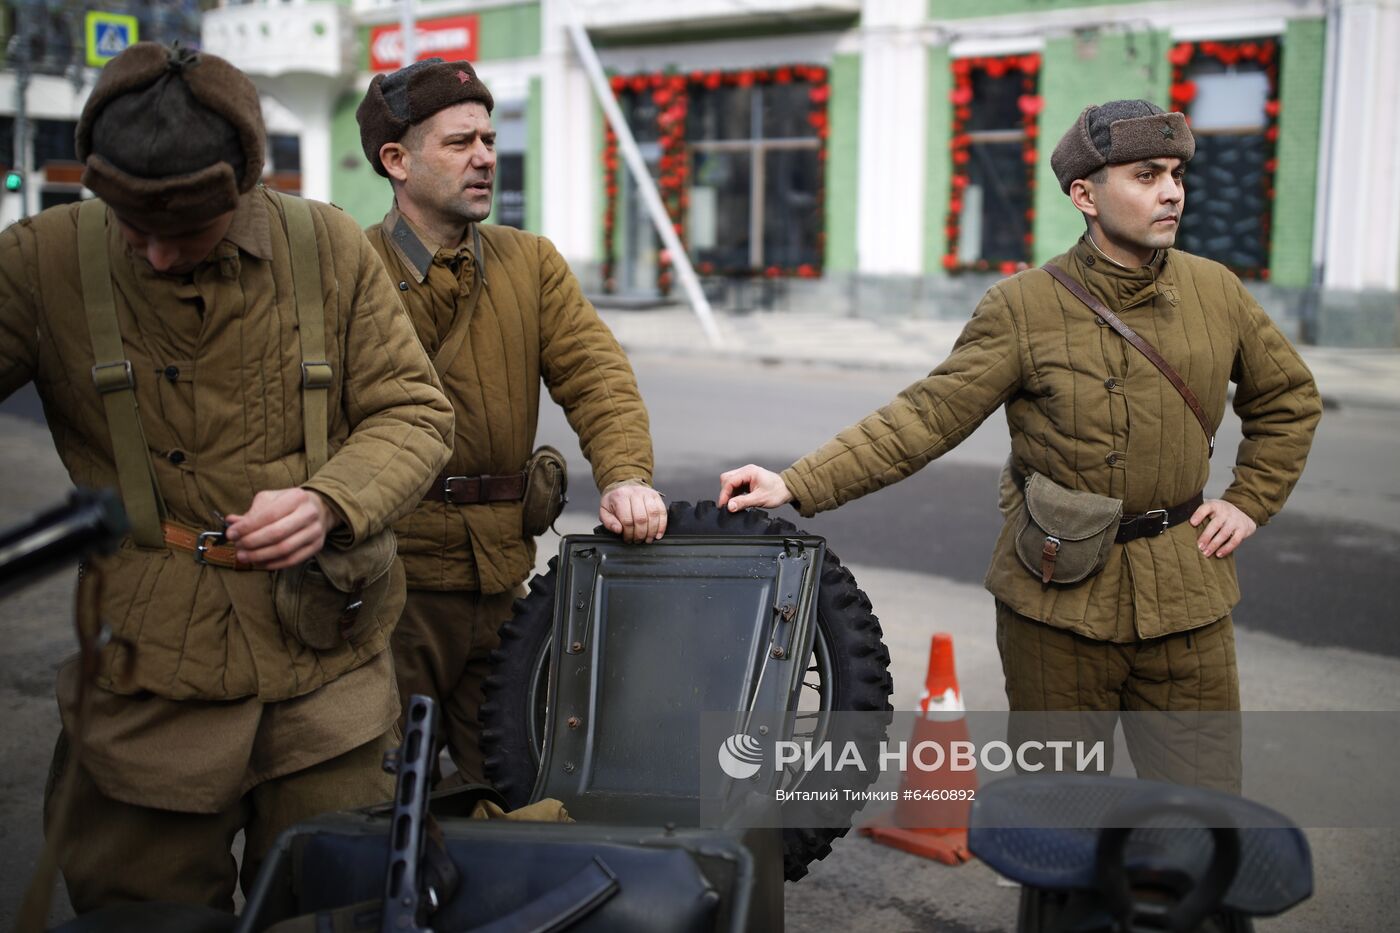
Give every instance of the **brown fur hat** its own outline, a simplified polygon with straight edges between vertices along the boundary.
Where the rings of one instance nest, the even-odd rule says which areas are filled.
[[[1052,168],[1063,191],[1068,194],[1073,181],[1087,177],[1106,165],[1128,163],[1152,158],[1175,157],[1189,162],[1195,151],[1195,139],[1182,113],[1168,113],[1146,100],[1116,100],[1097,106],[1088,106],[1056,145],[1051,158]]]
[[[488,89],[477,76],[470,62],[464,61],[445,62],[442,58],[431,58],[413,64],[387,75],[376,75],[356,112],[365,156],[378,174],[388,178],[379,156],[380,148],[387,143],[399,141],[412,126],[453,105],[474,101],[484,105],[488,113],[494,108],[494,101]]]
[[[76,153],[85,166],[81,181],[121,215],[154,233],[192,227],[235,208],[241,195],[256,185],[262,173],[266,135],[258,92],[247,76],[223,59],[197,51],[142,41],[130,47],[107,64],[85,105],[76,130]]]

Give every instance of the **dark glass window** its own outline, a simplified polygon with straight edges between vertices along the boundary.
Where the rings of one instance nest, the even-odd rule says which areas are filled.
[[[40,210],[45,210],[49,208],[63,204],[74,203],[81,200],[81,189],[76,187],[48,187],[41,190],[40,195]]]
[[[7,168],[13,167],[15,163],[14,156],[14,118],[10,116],[2,116],[0,120],[0,166]]]
[[[770,69],[649,76],[616,76],[612,84],[668,215],[698,271],[703,275],[742,277],[819,276],[823,251],[823,141],[826,132],[827,70],[818,66],[798,65]],[[614,141],[604,146],[608,204],[605,214],[605,287],[624,291],[667,291],[672,285],[671,263]]]
[[[763,222],[763,260],[765,265],[791,269],[806,264],[815,264],[820,254],[819,225],[804,221],[820,211],[819,197],[820,171],[817,151],[813,148],[769,150],[765,157],[765,196]]]
[[[1020,130],[1023,118],[1018,106],[1018,99],[1023,92],[1023,79],[1018,71],[993,77],[984,68],[972,71],[971,78],[973,96],[971,117],[967,124],[967,132]]]
[[[1267,275],[1270,243],[1269,233],[1272,208],[1269,167],[1276,147],[1270,136],[1270,120],[1266,108],[1276,89],[1269,65],[1259,60],[1236,58],[1228,65],[1212,54],[1198,53],[1184,74],[1193,95],[1186,109],[1198,147],[1186,173],[1186,205],[1176,246],[1186,251],[1213,259],[1244,275]],[[1259,42],[1211,43],[1212,50],[1223,49],[1226,55],[1246,45],[1257,48]]]
[[[31,123],[34,140],[34,165],[40,169],[49,162],[77,162],[75,138],[76,121],[40,120]]]
[[[752,105],[756,89],[734,86],[728,86],[715,89],[691,88],[686,123],[686,136],[688,141],[747,140],[753,135]]]
[[[974,59],[955,63],[955,73],[962,76],[958,86],[971,97],[958,102],[954,125],[954,189],[950,204],[950,243],[945,267],[1013,268],[1031,259],[1029,212],[1033,200],[1034,168],[1026,153],[1034,148],[1027,133],[1028,117],[1023,105],[1036,94],[1036,69],[1027,69],[1021,56],[1001,59]]]
[[[300,162],[300,138],[296,135],[270,134],[269,141],[271,169],[275,172],[282,173],[299,173],[301,169]]]
[[[524,163],[525,159],[524,153],[505,153],[498,156],[495,180],[496,195],[494,205],[493,222],[522,229],[525,223]]]
[[[698,90],[693,96],[686,127],[692,168],[689,180],[687,230],[693,257],[702,267],[724,275],[821,265],[821,196],[820,142],[808,117],[812,110],[807,82]]]
[[[1028,259],[1026,212],[1030,202],[1027,171],[1023,158],[1023,142],[974,142],[969,147],[971,159],[968,165],[969,186],[964,196],[964,212],[961,230],[963,243],[967,246],[968,258],[998,261]]]

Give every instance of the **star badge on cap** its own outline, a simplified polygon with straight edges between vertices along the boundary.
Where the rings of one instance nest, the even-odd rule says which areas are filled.
[[[455,75],[461,84],[465,84],[470,80],[470,76],[463,70],[459,70]]]
[[[1159,128],[1164,139],[1170,139],[1174,138],[1174,131],[1170,123],[1164,121]]]

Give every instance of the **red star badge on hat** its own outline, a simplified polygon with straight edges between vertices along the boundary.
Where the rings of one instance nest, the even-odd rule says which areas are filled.
[[[470,76],[463,70],[459,70],[456,74],[456,76],[461,84],[465,84],[470,80]]]

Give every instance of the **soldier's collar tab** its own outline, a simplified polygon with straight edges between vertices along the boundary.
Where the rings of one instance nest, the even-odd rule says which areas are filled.
[[[396,204],[386,216],[383,226],[388,231],[391,244],[404,265],[412,272],[416,283],[421,284],[426,277],[434,258],[436,247],[426,243],[423,236],[409,220],[398,211]]]
[[[271,222],[269,210],[254,202],[256,188],[240,197],[228,230],[223,238],[239,249],[261,260],[270,261],[273,255],[271,232]]]

